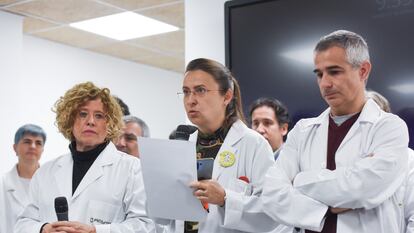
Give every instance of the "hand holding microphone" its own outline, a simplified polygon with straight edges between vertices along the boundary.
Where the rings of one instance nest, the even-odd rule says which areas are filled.
[[[56,197],[54,201],[55,212],[56,212],[58,222],[59,221],[67,221],[69,220],[68,215],[68,203],[66,197],[62,197],[64,196],[60,197]],[[47,233],[56,231],[55,227],[52,222],[52,224],[46,223],[48,224],[43,225],[41,229],[41,233]]]
[[[58,221],[56,222],[44,225],[41,230],[42,233],[62,232],[79,233],[96,233],[96,228],[93,226],[85,224],[78,222],[69,221],[68,214],[68,203],[66,198],[64,197],[58,197],[56,198],[55,199],[55,210],[57,217]]]

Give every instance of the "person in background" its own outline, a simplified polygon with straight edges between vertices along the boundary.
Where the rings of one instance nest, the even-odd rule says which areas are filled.
[[[123,117],[124,126],[122,127],[120,136],[115,140],[115,144],[117,149],[128,154],[139,158],[138,137],[150,137],[150,133],[149,128],[145,122],[139,118],[131,115]]]
[[[4,186],[0,186],[3,198],[0,201],[2,203],[1,208],[5,210],[5,215],[0,220],[3,230],[0,232],[13,232],[13,228],[19,215],[23,212],[24,208],[29,202],[29,190],[30,182],[34,174],[39,167],[39,161],[44,150],[44,146],[46,141],[46,134],[42,128],[33,124],[27,124],[20,127],[16,132],[14,138],[13,150],[15,151],[18,161],[16,165],[7,173],[2,178]]]
[[[405,221],[404,226],[404,230],[401,232],[410,233],[414,233],[414,151],[410,148],[408,148],[408,171],[406,179],[400,189],[396,192],[401,195],[398,195],[399,199],[396,199],[401,206],[404,206],[404,217]],[[371,90],[367,90],[366,93],[367,98],[375,101],[382,110],[386,112],[391,113],[391,108],[388,100],[383,96],[377,92]]]
[[[383,96],[377,92],[370,90],[368,90],[364,93],[366,93],[366,98],[368,99],[372,99],[384,112],[391,113],[391,108],[388,100]]]
[[[276,163],[267,172],[262,196],[264,211],[275,220],[287,225],[302,228],[302,232],[345,233],[351,232],[366,233],[378,233],[401,232],[403,223],[402,209],[398,202],[398,190],[405,180],[407,172],[407,161],[408,131],[405,122],[396,115],[382,111],[374,101],[365,97],[365,89],[371,69],[368,47],[364,39],[356,33],[340,30],[321,38],[314,50],[314,69],[321,94],[330,107],[317,117],[300,120],[291,131]]]
[[[284,140],[285,135],[288,133],[289,121],[289,115],[288,110],[283,103],[276,99],[272,98],[260,98],[255,100],[250,107],[251,128],[256,131],[263,135],[270,144],[272,148],[274,155],[275,160],[277,159],[281,150]]]
[[[113,96],[117,102],[120,106],[122,111],[123,116],[125,116],[130,115],[130,111],[128,105],[120,98],[116,96]]]
[[[19,217],[14,229],[15,233],[39,232],[44,233],[58,232],[77,233],[134,233],[155,232],[155,224],[146,216],[145,205],[146,199],[139,160],[118,151],[111,141],[117,137],[122,126],[122,113],[120,107],[107,88],[100,88],[89,82],[85,82],[76,85],[67,91],[55,104],[56,124],[59,130],[70,142],[69,146],[70,152],[44,164],[36,173],[32,180],[30,188],[30,202]],[[68,221],[57,221],[54,205],[55,197],[66,197],[68,204]]]

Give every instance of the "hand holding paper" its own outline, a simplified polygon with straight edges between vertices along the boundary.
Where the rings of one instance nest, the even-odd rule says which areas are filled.
[[[201,203],[193,194],[193,189],[188,185],[192,182],[197,180],[196,159],[195,143],[187,141],[154,139],[148,138],[139,138],[138,142],[139,146],[143,177],[147,199],[147,213],[150,217],[191,221],[202,221],[206,218],[207,214]]]

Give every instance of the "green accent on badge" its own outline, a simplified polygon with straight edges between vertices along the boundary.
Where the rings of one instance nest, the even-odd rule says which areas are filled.
[[[232,152],[228,151],[224,151],[219,154],[219,162],[222,167],[228,167],[232,166],[235,162],[235,156]]]

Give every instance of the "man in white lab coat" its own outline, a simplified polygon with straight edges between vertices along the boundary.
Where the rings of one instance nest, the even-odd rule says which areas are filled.
[[[330,107],[317,117],[299,121],[289,134],[287,141],[276,164],[268,170],[265,180],[263,199],[265,212],[274,219],[282,223],[298,227],[304,232],[342,233],[347,232],[369,233],[374,232],[379,233],[400,232],[403,226],[403,210],[399,204],[403,201],[403,192],[398,191],[407,174],[407,161],[408,131],[405,123],[395,115],[382,111],[373,100],[365,98],[365,88],[371,68],[367,44],[362,37],[352,32],[340,30],[332,33],[322,38],[316,46],[314,52],[315,71],[322,96]]]
[[[44,150],[44,146],[46,139],[46,134],[42,128],[36,125],[31,124],[27,124],[20,127],[15,134],[13,148],[18,159],[17,164],[8,172],[2,177],[3,186],[0,186],[0,190],[2,197],[0,200],[1,204],[0,205],[4,212],[4,216],[0,216],[0,220],[2,229],[0,232],[13,232],[13,228],[18,216],[29,202],[28,192],[31,179],[35,172],[39,167],[39,161]]]

